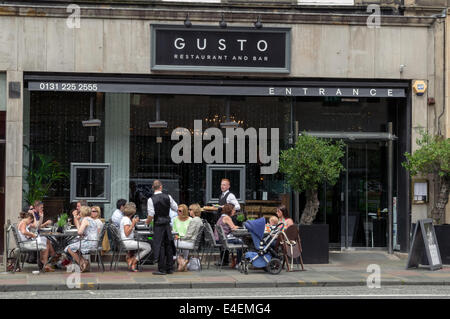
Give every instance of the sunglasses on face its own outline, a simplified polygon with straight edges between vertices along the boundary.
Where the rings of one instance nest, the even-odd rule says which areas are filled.
[[[180,213],[184,212],[182,210],[178,210],[179,214]]]

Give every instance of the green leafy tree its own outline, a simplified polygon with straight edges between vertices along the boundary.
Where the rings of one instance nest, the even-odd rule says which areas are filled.
[[[280,171],[286,175],[287,182],[296,192],[306,192],[306,204],[301,217],[300,223],[308,225],[312,224],[319,209],[318,187],[325,182],[331,185],[336,184],[340,174],[344,169],[340,159],[344,156],[344,142],[340,141],[334,142],[305,134],[302,134],[298,139],[294,147],[281,152],[280,159]]]
[[[445,139],[441,136],[432,136],[423,130],[420,130],[420,137],[415,141],[419,147],[413,154],[405,153],[406,161],[402,163],[402,166],[406,168],[410,173],[411,176],[432,174],[431,175],[438,180],[439,192],[431,212],[431,216],[436,224],[442,224],[445,220],[445,207],[448,202],[450,191],[450,138]]]
[[[51,188],[55,182],[62,180],[68,177],[69,175],[61,169],[60,163],[52,159],[50,156],[30,151],[30,166],[23,166],[26,170],[27,174],[25,179],[28,185],[28,190],[24,192],[24,197],[27,203],[31,205],[37,200],[42,201],[47,195],[48,197]]]

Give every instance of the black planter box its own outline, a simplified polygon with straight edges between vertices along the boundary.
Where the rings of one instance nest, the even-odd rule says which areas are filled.
[[[301,240],[302,248],[302,256],[304,264],[329,264],[329,224],[314,224],[312,225],[299,225],[299,231]]]
[[[435,231],[442,261],[442,264],[450,264],[450,225],[448,224],[445,224],[441,225],[434,225]]]

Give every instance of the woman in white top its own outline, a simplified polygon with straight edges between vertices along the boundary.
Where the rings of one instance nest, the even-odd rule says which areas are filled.
[[[124,215],[120,223],[120,230],[121,238],[125,247],[128,251],[132,251],[139,250],[136,257],[131,253],[127,256],[127,260],[128,266],[130,271],[137,272],[137,263],[151,251],[151,247],[149,243],[139,241],[139,244],[134,238],[134,229],[137,222],[139,222],[139,217],[134,217],[131,221],[131,219],[136,213],[136,208],[135,204],[130,202],[125,205],[124,210]]]
[[[91,217],[97,225],[98,231],[98,233],[100,233],[103,227],[103,223],[100,219],[101,214],[101,210],[99,206],[93,206],[91,209]]]
[[[19,238],[23,247],[29,249],[36,249],[36,245],[37,243],[37,248],[40,252],[41,263],[44,265],[44,272],[53,272],[54,270],[48,263],[49,252],[52,251],[52,257],[54,257],[54,250],[50,249],[51,243],[44,237],[42,237],[30,231],[30,227],[34,222],[34,218],[33,213],[29,212],[21,212],[20,215],[21,220],[17,226]]]

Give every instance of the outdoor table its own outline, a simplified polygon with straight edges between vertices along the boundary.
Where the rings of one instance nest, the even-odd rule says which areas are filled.
[[[217,221],[219,218],[219,207],[215,206],[205,206],[201,208],[201,213],[202,211],[201,217],[207,221],[210,225],[215,225]]]
[[[252,241],[250,232],[245,228],[239,228],[237,229],[231,231],[233,232],[231,232],[234,237],[241,239],[242,247],[242,249],[244,249],[244,245],[246,245],[250,248],[251,244]]]
[[[41,232],[40,235],[44,236],[49,240],[50,240],[56,253],[60,254],[64,251],[65,247],[69,245],[72,240],[78,237],[78,233],[77,229],[73,230],[68,230],[63,233],[53,232]]]

